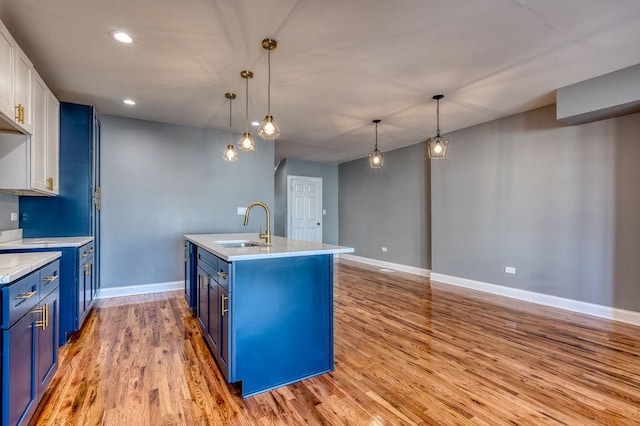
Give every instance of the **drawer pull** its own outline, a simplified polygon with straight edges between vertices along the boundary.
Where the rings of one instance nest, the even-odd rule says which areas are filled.
[[[226,272],[218,271],[218,276],[222,278],[222,279],[226,279],[228,275],[228,273]]]
[[[49,323],[48,318],[49,314],[48,305],[47,303],[40,308],[35,309],[30,312],[34,313],[38,314],[38,313],[42,314],[42,319],[35,322],[36,327],[41,327],[43,331],[44,330],[48,327]]]
[[[199,275],[200,283],[200,287],[201,289],[205,289],[206,288],[205,283],[205,276],[203,275]]]
[[[34,296],[37,292],[38,291],[30,291],[32,292],[27,292],[18,294],[15,298],[18,299],[26,300],[29,299]]]
[[[44,278],[43,280],[48,282],[49,283],[50,283],[58,279],[58,275],[52,275]]]
[[[223,294],[221,296],[221,316],[224,316],[228,311],[229,310],[225,308],[225,301],[228,301],[228,297]]]
[[[84,258],[88,256],[88,253],[84,252],[86,253],[82,253],[81,256],[81,258]]]

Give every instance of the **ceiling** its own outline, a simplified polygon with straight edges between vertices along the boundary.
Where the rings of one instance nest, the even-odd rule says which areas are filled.
[[[264,37],[277,39],[279,48],[272,52],[272,113],[282,132],[276,143],[276,160],[289,157],[328,163],[338,163],[365,156],[373,147],[375,135],[371,120],[379,118],[379,146],[383,152],[423,141],[436,133],[434,94],[445,94],[440,106],[442,134],[447,132],[554,103],[556,88],[640,63],[640,2],[636,0],[349,0],[106,0],[0,0],[0,16],[56,96],[61,100],[94,105],[100,113],[188,126],[228,129],[228,106],[224,93],[232,90],[238,94],[233,113],[234,132],[244,131],[244,84],[239,71],[249,68],[256,75],[250,83],[250,120],[261,121],[267,110],[267,56],[260,43]],[[114,30],[126,30],[135,40],[130,46],[117,43],[108,34]],[[120,101],[132,97],[138,104],[131,108]]]

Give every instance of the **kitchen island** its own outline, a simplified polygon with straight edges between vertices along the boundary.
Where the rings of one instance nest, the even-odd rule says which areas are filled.
[[[273,236],[269,245],[260,240],[258,234],[200,234],[185,235],[185,239],[195,246],[192,259],[184,259],[194,267],[187,268],[186,282],[191,283],[195,299],[197,320],[218,365],[228,383],[238,383],[244,398],[333,370],[333,254],[354,252],[351,248]]]

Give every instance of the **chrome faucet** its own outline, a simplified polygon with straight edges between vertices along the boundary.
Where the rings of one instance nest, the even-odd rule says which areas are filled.
[[[249,214],[251,210],[254,206],[259,206],[264,208],[266,215],[266,233],[261,233],[260,231],[259,238],[265,239],[266,244],[271,244],[270,216],[269,208],[264,203],[260,202],[251,202],[247,207],[245,213],[244,222],[244,226],[248,226]]]

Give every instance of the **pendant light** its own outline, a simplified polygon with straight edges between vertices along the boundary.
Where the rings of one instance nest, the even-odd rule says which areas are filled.
[[[444,95],[436,95],[432,98],[437,101],[437,134],[435,137],[428,139],[428,152],[429,158],[445,158],[448,142],[448,140],[440,136],[439,117],[439,103],[442,98],[444,98]]]
[[[246,152],[250,152],[255,150],[255,143],[249,131],[248,114],[248,89],[249,79],[253,78],[253,72],[246,70],[240,72],[241,77],[246,81],[245,90],[245,131],[242,136],[238,142],[238,146],[240,150]]]
[[[370,168],[382,168],[384,163],[384,154],[378,150],[378,125],[382,120],[377,119],[372,121],[375,125],[375,146],[374,151],[369,154]]]
[[[268,109],[267,114],[257,130],[258,135],[263,139],[272,140],[276,139],[281,133],[270,112],[270,58],[271,51],[277,49],[277,41],[269,38],[262,40],[262,45],[263,49],[267,50],[268,58]]]
[[[224,161],[232,162],[238,160],[238,155],[233,146],[232,141],[232,100],[236,98],[236,93],[226,93],[225,96],[229,101],[229,141],[228,145],[223,154]]]

